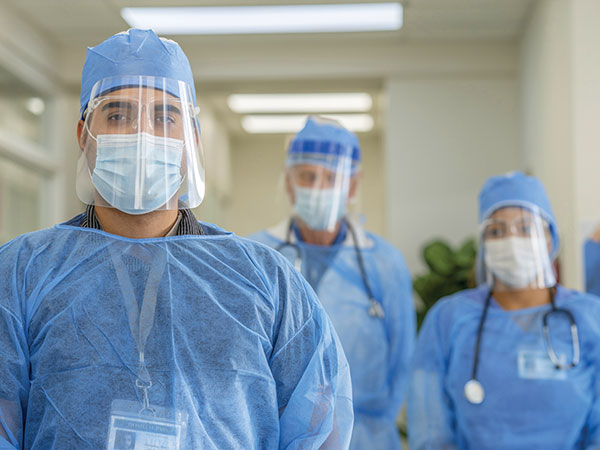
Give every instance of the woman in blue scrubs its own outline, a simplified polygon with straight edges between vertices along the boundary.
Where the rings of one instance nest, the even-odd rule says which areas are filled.
[[[600,447],[600,302],[594,297],[557,285],[552,263],[557,254],[559,242],[556,222],[543,186],[537,179],[517,172],[490,178],[480,193],[480,252],[478,266],[479,287],[458,293],[438,302],[427,315],[419,336],[412,370],[408,404],[410,450],[429,449],[587,449]]]

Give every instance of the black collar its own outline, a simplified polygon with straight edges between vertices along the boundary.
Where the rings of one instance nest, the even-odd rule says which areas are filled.
[[[203,235],[204,233],[201,226],[190,209],[178,209],[181,214],[181,219],[177,229],[176,236],[187,235]],[[88,205],[85,211],[85,215],[79,227],[103,230],[102,226],[95,213],[95,205]]]

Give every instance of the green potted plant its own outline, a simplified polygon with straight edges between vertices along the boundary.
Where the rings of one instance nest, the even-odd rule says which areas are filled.
[[[462,290],[475,286],[475,266],[477,247],[474,239],[469,238],[457,249],[453,249],[446,241],[438,239],[428,243],[424,246],[422,256],[429,270],[428,273],[416,276],[413,281],[413,285],[422,302],[422,306],[417,313],[417,322],[419,327],[428,310],[441,298]]]

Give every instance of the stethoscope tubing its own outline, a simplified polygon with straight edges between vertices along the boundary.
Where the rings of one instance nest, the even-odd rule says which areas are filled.
[[[351,234],[355,251],[357,261],[363,284],[369,300],[369,314],[371,317],[384,318],[385,314],[382,304],[375,299],[366,270],[364,258],[360,249],[356,232],[354,228],[348,221],[344,219],[347,227]],[[294,267],[301,273],[302,265],[301,250],[299,245],[291,242],[291,236],[293,231],[294,219],[292,218],[289,223],[285,242],[284,242],[275,248],[279,253],[286,246],[294,249],[296,256],[294,260]]]
[[[557,308],[555,301],[555,295],[556,287],[549,288],[551,305],[551,309],[545,313],[542,318],[545,345],[549,357],[557,370],[566,370],[574,367],[580,362],[580,342],[577,325],[573,314],[568,310],[564,308]],[[555,352],[550,339],[549,320],[550,315],[556,313],[565,315],[569,320],[571,336],[572,340],[573,356],[571,363],[567,364],[561,363]],[[477,384],[483,399],[483,388],[477,378],[477,374],[484,326],[491,301],[493,291],[489,290],[478,326],[473,363],[471,374],[471,378],[464,387],[466,393],[468,384]],[[468,400],[472,403],[479,403],[482,401],[474,401],[466,394]]]

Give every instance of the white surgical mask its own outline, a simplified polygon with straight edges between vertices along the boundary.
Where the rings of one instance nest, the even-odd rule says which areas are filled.
[[[176,193],[182,183],[181,166],[183,140],[155,136],[144,132],[137,134],[123,134],[99,135],[97,139],[97,155],[92,177],[93,184],[100,195],[113,207],[129,214],[143,214],[156,210],[167,203]]]
[[[540,276],[544,278],[544,274],[551,273],[550,262],[546,249],[546,243],[544,239],[511,236],[506,238],[489,240],[484,242],[485,258],[485,263],[489,271],[500,281],[510,287],[518,289],[524,289],[534,284],[544,287],[548,286],[547,280],[537,280]]]
[[[339,220],[344,217],[346,210],[346,197],[341,195],[339,189],[324,189],[306,188],[294,186],[295,201],[294,208],[297,214],[308,227],[314,230],[321,230],[332,229]]]

